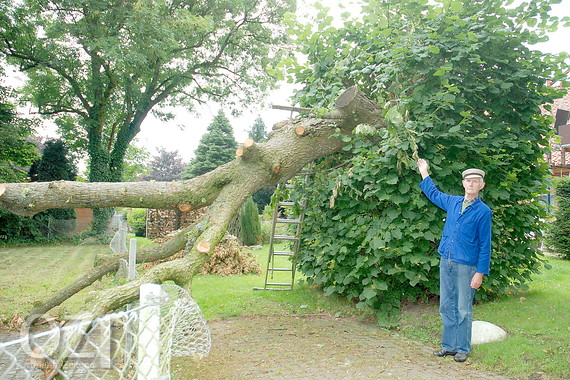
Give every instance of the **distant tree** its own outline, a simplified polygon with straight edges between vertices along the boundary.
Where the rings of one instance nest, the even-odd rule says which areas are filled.
[[[181,178],[186,179],[193,178],[208,172],[234,159],[237,146],[237,143],[233,134],[233,130],[229,121],[221,109],[208,127],[207,132],[203,135],[195,152],[195,156],[184,170]]]
[[[70,154],[65,142],[60,139],[50,139],[45,142],[41,158],[35,161],[30,169],[29,176],[32,181],[46,182],[50,181],[61,180],[75,181],[77,174],[77,169]]]
[[[265,124],[262,118],[261,117],[257,117],[252,127],[248,132],[248,137],[253,139],[255,142],[259,143],[266,142],[267,140],[267,133]]]
[[[168,151],[162,147],[157,148],[158,155],[154,156],[150,164],[150,172],[144,179],[146,180],[169,181],[181,179],[182,173],[186,165],[183,161],[183,159],[179,154],[178,150],[172,151]]]
[[[30,169],[29,176],[32,181],[45,182],[62,180],[71,181],[75,181],[77,174],[77,168],[64,141],[60,139],[50,139],[45,142],[41,158],[35,161]],[[72,220],[76,219],[76,214],[74,209],[49,209],[35,215],[33,218],[39,223],[39,228],[46,234],[71,232],[75,227],[75,223],[68,223],[64,225],[54,227],[54,220]]]
[[[261,117],[257,117],[252,127],[248,132],[248,137],[252,139],[258,143],[262,143],[267,141],[267,133],[265,124]],[[275,186],[269,186],[271,187],[264,188],[260,190],[253,195],[253,200],[258,208],[258,212],[261,214],[266,205],[270,203],[272,195],[276,188]]]

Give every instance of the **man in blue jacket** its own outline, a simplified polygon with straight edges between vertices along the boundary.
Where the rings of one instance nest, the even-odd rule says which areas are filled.
[[[484,187],[485,172],[479,169],[467,169],[462,173],[465,196],[450,195],[442,192],[436,187],[428,173],[429,166],[424,159],[419,159],[417,163],[422,179],[420,187],[429,200],[447,213],[443,232],[438,251],[440,255],[440,313],[443,325],[442,342],[442,349],[433,353],[439,357],[454,356],[455,361],[462,362],[466,360],[471,348],[472,307],[475,291],[481,286],[484,275],[489,274],[491,245],[491,230],[492,210],[479,198],[479,193]]]

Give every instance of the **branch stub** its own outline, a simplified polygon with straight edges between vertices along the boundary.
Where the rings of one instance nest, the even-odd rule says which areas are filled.
[[[193,208],[191,204],[185,203],[179,205],[178,208],[180,211],[185,213],[186,212],[192,211]]]
[[[199,242],[196,247],[196,250],[201,253],[209,253],[210,249],[210,243],[208,242],[209,241],[203,240]]]

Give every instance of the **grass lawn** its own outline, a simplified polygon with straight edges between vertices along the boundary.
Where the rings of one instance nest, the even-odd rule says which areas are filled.
[[[256,287],[264,287],[265,275],[251,275],[222,277],[215,275],[199,275],[193,279],[192,296],[199,305],[206,319],[210,320],[241,315],[294,314],[298,315],[327,312],[336,315],[354,315],[363,313],[356,310],[353,304],[340,297],[326,297],[318,290],[310,286],[306,282],[298,284],[304,277],[297,272],[293,291],[252,290]],[[252,251],[264,273],[267,266],[268,245],[264,249]],[[275,272],[275,278],[268,282],[291,282],[291,272]],[[277,261],[275,267],[287,267],[286,263]],[[282,246],[275,250],[286,250]],[[278,259],[287,260],[286,258],[280,257]]]
[[[76,245],[62,244],[60,245],[34,245],[6,246],[0,247],[0,325],[7,322],[15,314],[24,315],[34,303],[40,301],[74,280],[82,274],[86,273],[93,267],[94,259],[97,254],[112,254],[108,245]],[[84,304],[89,292],[112,285],[113,278],[109,276],[95,283],[89,288],[78,293],[50,312],[51,315],[66,316],[72,315],[78,312]],[[148,239],[137,238],[137,246],[149,245]]]
[[[517,378],[527,378],[532,374],[534,378],[563,379],[570,378],[570,261],[551,259],[552,269],[535,276],[528,291],[491,302],[475,305],[474,318],[497,324],[509,333],[506,340],[476,346],[472,353],[470,364]],[[340,316],[355,316],[368,319],[371,315],[355,309],[353,304],[339,297],[325,297],[316,289],[306,284],[295,284],[294,291],[257,291],[252,288],[263,286],[264,276],[254,275],[236,276],[199,275],[194,278],[192,294],[208,321],[235,316],[268,315],[272,314],[305,315],[325,312]],[[34,246],[0,247],[0,323],[5,322],[15,313],[24,314],[34,301],[40,300],[74,279],[91,268],[94,256],[99,253],[111,253],[108,245],[87,245],[81,246],[59,245],[55,246]],[[398,331],[405,336],[438,347],[441,331],[437,303],[410,305],[404,309]],[[71,315],[79,310],[87,297],[88,289],[73,297],[52,313],[52,315]],[[266,266],[267,247],[253,252],[264,271]],[[96,283],[95,289],[112,285],[112,277]],[[141,246],[149,242],[141,239],[137,245]]]

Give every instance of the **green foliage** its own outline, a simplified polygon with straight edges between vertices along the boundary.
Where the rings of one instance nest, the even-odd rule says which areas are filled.
[[[554,214],[554,219],[550,225],[547,237],[547,243],[548,247],[552,252],[557,253],[566,259],[570,259],[570,177],[565,177],[556,180],[554,183],[557,204]]]
[[[130,144],[127,149],[125,155],[125,159],[123,171],[121,180],[124,182],[140,181],[139,180],[147,175],[151,169],[148,169],[147,162],[150,157],[150,153],[147,149],[143,147],[139,147],[133,144]]]
[[[279,60],[287,39],[281,21],[286,13],[294,9],[294,0],[275,0],[264,2],[253,0],[235,0],[208,2],[184,1],[126,0],[119,4],[111,1],[89,0],[22,1],[0,0],[0,55],[25,72],[28,79],[23,91],[26,100],[37,107],[36,112],[54,119],[61,135],[69,144],[89,156],[89,182],[121,182],[127,147],[137,135],[149,111],[163,121],[174,117],[165,107],[183,106],[191,110],[198,104],[211,100],[235,103],[239,92],[239,100],[247,103],[258,97],[275,82],[265,69]],[[95,211],[94,233],[104,233],[111,211]]]
[[[10,89],[0,85],[0,182],[21,182],[26,179],[27,173],[22,169],[29,167],[37,156],[36,150],[37,146],[32,142],[28,140],[34,129],[34,124],[32,121],[19,117],[16,112],[16,107],[10,98]],[[0,68],[0,75],[2,71]]]
[[[127,222],[134,234],[138,237],[146,237],[146,209],[138,208],[129,208],[126,214]]]
[[[31,240],[36,241],[41,240],[44,235],[37,221],[30,217],[16,215],[4,209],[0,209],[0,242],[5,242],[9,243],[16,242],[28,242]]]
[[[360,125],[353,136],[340,136],[347,144],[342,154],[320,160],[316,168],[324,173],[316,175],[310,187],[295,189],[297,198],[307,194],[310,200],[303,229],[303,244],[298,260],[300,270],[327,294],[341,294],[357,301],[359,306],[375,309],[382,323],[389,324],[402,299],[425,298],[437,292],[438,256],[436,249],[442,231],[444,214],[421,194],[415,161],[418,155],[429,160],[435,183],[446,193],[463,194],[459,172],[471,166],[487,170],[486,187],[481,197],[494,211],[491,273],[485,280],[479,298],[503,294],[506,290],[521,287],[540,267],[543,259],[536,247],[542,232],[545,212],[537,199],[544,193],[548,166],[543,160],[552,134],[551,118],[541,115],[540,106],[560,97],[561,93],[546,85],[547,80],[567,79],[562,71],[564,55],[558,57],[531,50],[527,45],[539,41],[545,29],[555,28],[557,20],[548,16],[548,0],[508,10],[501,1],[471,2],[452,1],[430,5],[422,1],[370,1],[363,7],[363,20],[346,22],[342,29],[333,28],[323,13],[315,25],[300,25],[289,19],[290,28],[308,59],[304,64],[289,62],[288,75],[306,86],[296,96],[302,106],[328,108],[341,91],[353,83],[385,109],[383,115],[389,127],[378,131],[375,125]],[[343,162],[341,169],[329,170]]]
[[[31,181],[45,182],[62,180],[71,181],[75,181],[77,174],[77,168],[69,154],[66,144],[61,139],[50,139],[45,142],[41,158],[35,161],[30,169],[29,174]],[[36,214],[33,218],[38,224],[38,228],[44,231],[44,235],[52,236],[50,235],[62,236],[72,232],[76,225],[75,221],[76,217],[75,209],[49,209]]]
[[[184,170],[181,178],[188,179],[196,177],[208,172],[234,159],[237,145],[230,122],[221,109],[208,127],[207,132],[203,135],[195,152],[195,156]]]
[[[252,195],[254,201],[257,205],[259,214],[262,214],[265,207],[271,203],[271,199],[272,195],[276,188],[275,186],[270,186],[272,187],[266,187],[259,190],[255,193]]]
[[[261,236],[261,224],[257,206],[251,197],[248,197],[241,209],[240,216],[241,236],[241,240],[243,244],[248,246],[260,244]]]
[[[30,170],[29,174],[31,181],[47,182],[51,181],[60,180],[75,181],[77,174],[77,169],[72,159],[70,158],[69,151],[64,141],[60,139],[48,139],[44,144],[44,146],[41,158],[35,161]]]
[[[150,163],[150,170],[148,176],[144,177],[145,180],[167,181],[171,181],[180,179],[185,166],[182,158],[179,154],[177,150],[170,152],[159,146],[158,151],[158,155],[153,157],[152,161]]]
[[[252,127],[248,132],[248,137],[252,139],[256,142],[258,143],[262,143],[267,141],[267,133],[265,123],[264,124],[262,117],[257,117]]]

